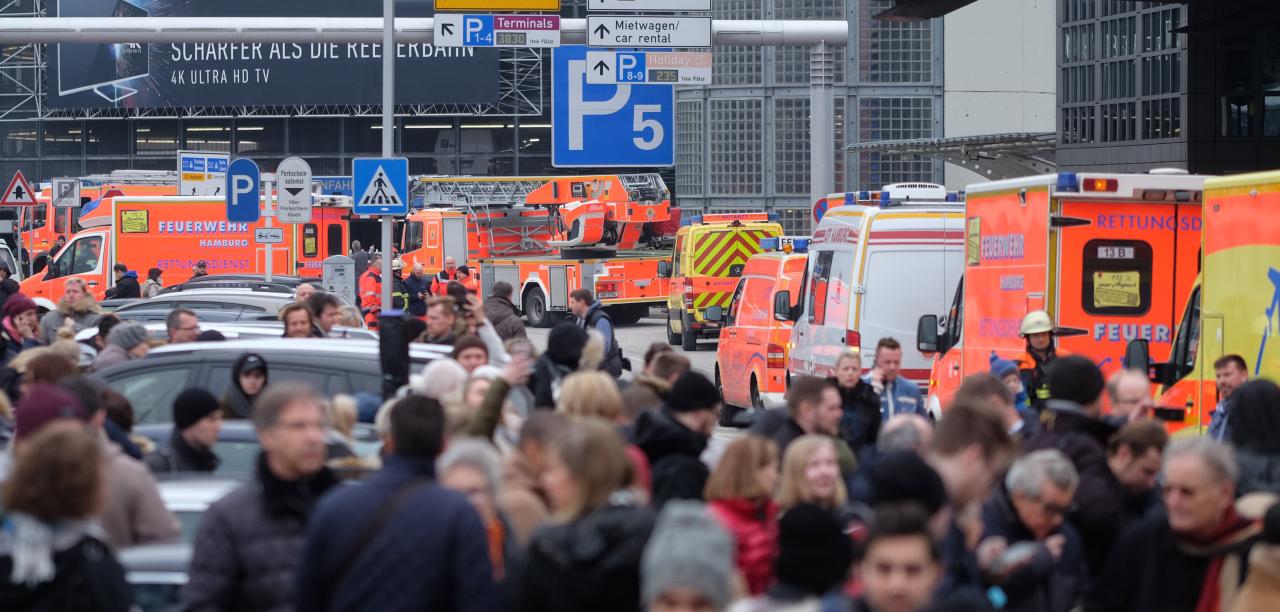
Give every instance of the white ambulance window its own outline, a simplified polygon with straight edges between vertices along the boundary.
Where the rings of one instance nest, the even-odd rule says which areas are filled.
[[[822,324],[825,320],[825,316],[827,297],[827,289],[833,255],[833,251],[823,251],[816,254],[816,258],[810,257],[810,275],[808,281],[809,292],[807,309],[809,323]]]
[[[1152,247],[1144,241],[1130,240],[1099,239],[1086,242],[1082,256],[1082,306],[1084,311],[1090,314],[1125,315],[1140,315],[1149,311],[1151,303]]]
[[[93,236],[75,241],[72,245],[72,249],[69,250],[71,267],[66,273],[71,275],[89,273],[98,269],[102,240],[101,236]]]

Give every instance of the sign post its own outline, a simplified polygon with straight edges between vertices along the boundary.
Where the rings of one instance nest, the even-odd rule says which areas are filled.
[[[384,24],[382,46],[383,51],[381,145],[382,158],[389,158],[394,154],[395,58],[396,54],[388,51],[396,48],[394,39],[395,21],[395,0],[383,0]],[[381,303],[390,307],[392,303],[392,278],[393,232],[394,220],[389,216],[383,216],[381,220],[381,246],[383,254],[381,276],[383,280],[381,290]],[[404,160],[404,171],[403,212],[398,214],[408,214],[407,160]],[[353,161],[353,179],[362,200],[368,187],[361,189]]]
[[[262,197],[263,201],[263,207],[261,214],[265,219],[265,227],[255,230],[255,240],[257,240],[261,231],[264,238],[271,238],[275,231],[273,220],[277,213],[277,207],[273,205],[273,193],[279,189],[274,189],[276,181],[274,176],[270,176],[262,181],[263,191]],[[278,242],[271,240],[267,240],[261,243],[264,244],[265,276],[265,282],[270,283],[273,277],[273,245]]]

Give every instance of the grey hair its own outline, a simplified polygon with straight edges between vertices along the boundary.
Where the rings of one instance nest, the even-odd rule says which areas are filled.
[[[1054,449],[1046,449],[1030,453],[1015,461],[1010,468],[1005,480],[1006,487],[1010,493],[1019,493],[1037,500],[1041,495],[1043,485],[1047,482],[1064,491],[1074,491],[1079,484],[1079,476],[1073,464],[1061,451]]]
[[[489,442],[474,438],[461,438],[450,441],[445,451],[437,461],[437,474],[442,476],[454,467],[468,467],[479,471],[485,476],[489,495],[496,499],[502,478],[502,464],[498,452]]]
[[[1166,470],[1172,457],[1183,455],[1194,455],[1200,458],[1216,480],[1228,482],[1234,484],[1239,480],[1239,469],[1236,459],[1235,452],[1231,446],[1208,437],[1188,437],[1174,440],[1167,447],[1164,454]]]
[[[924,444],[924,439],[921,433],[921,429],[914,421],[924,419],[918,415],[900,414],[889,419],[882,427],[877,439],[876,447],[880,452],[888,453],[902,451],[918,451]]]

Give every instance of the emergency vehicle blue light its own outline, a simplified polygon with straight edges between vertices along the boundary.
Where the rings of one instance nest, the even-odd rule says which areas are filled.
[[[1073,172],[1058,172],[1056,189],[1061,192],[1079,192],[1079,179],[1077,174]]]
[[[770,221],[775,221],[775,222],[780,220],[780,215],[776,212],[767,212],[767,219]]]
[[[946,202],[959,202],[959,194],[955,192],[948,192],[946,196]]]
[[[683,227],[702,223],[702,216],[692,216],[690,217],[682,217],[681,219],[680,226]]]
[[[760,240],[761,249],[766,252],[780,250],[781,244],[781,239],[777,237],[767,237]]]
[[[884,190],[880,192],[880,201],[881,205],[888,205],[891,201],[891,194],[889,190]]]
[[[793,252],[796,253],[803,253],[807,252],[809,244],[809,238],[796,238],[792,240]]]
[[[871,199],[871,191],[859,191],[858,201],[867,201]]]

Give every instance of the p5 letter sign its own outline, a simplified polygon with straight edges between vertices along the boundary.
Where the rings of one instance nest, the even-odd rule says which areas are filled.
[[[591,84],[587,81],[588,66],[586,46],[560,46],[553,51],[552,124],[552,162],[554,167],[653,167],[674,165],[674,90],[671,84],[639,84],[635,83]]]

